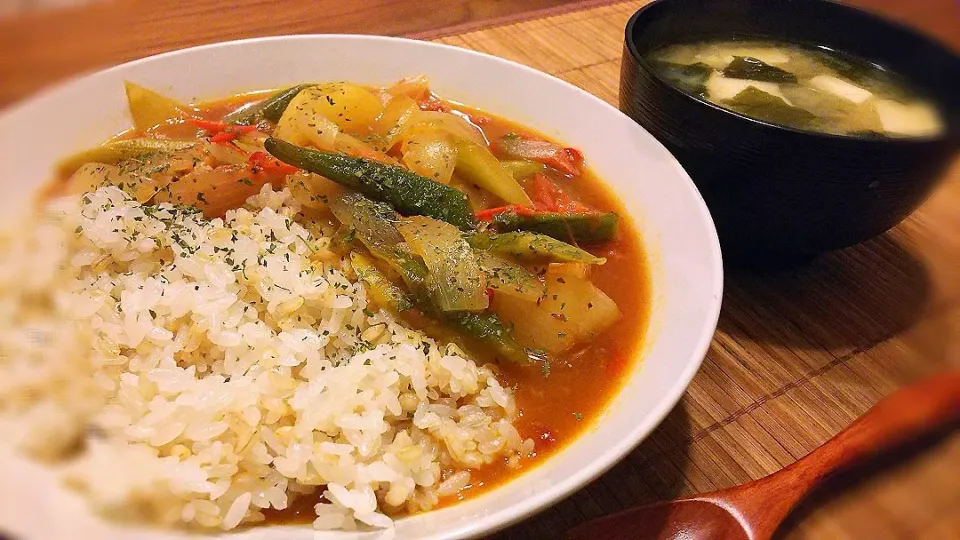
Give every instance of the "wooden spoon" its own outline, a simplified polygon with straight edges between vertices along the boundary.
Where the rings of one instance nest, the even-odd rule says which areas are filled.
[[[638,507],[592,521],[575,528],[566,535],[567,540],[620,540],[659,539],[696,540],[713,539],[736,540],[768,540],[798,502],[829,475],[884,450],[889,449],[960,420],[960,371],[937,375],[898,391],[882,400],[864,415],[823,445],[793,464],[771,475],[740,486],[695,496]]]

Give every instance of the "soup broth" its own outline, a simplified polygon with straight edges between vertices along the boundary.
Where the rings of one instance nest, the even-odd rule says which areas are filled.
[[[672,45],[654,51],[647,56],[657,73],[683,91],[717,105],[755,119],[797,129],[837,135],[877,137],[926,137],[938,135],[943,129],[942,120],[934,104],[897,75],[868,61],[822,47],[811,47],[776,41],[744,41],[726,40]]]

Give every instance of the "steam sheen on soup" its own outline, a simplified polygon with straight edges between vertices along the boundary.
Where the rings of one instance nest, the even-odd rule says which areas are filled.
[[[741,41],[727,40],[672,45],[650,52],[648,59],[657,73],[683,91],[725,108],[756,119],[793,128],[837,135],[880,137],[925,137],[938,135],[943,129],[942,120],[934,104],[898,76],[868,61],[822,47],[810,47],[775,41]]]

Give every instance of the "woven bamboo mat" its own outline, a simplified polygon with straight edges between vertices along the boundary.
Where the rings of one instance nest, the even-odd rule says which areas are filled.
[[[960,364],[960,160],[948,174],[949,179],[923,208],[890,233],[867,243],[822,257],[807,268],[769,276],[728,275],[720,326],[702,368],[680,404],[654,434],[611,472],[550,510],[500,534],[497,539],[555,539],[566,529],[592,518],[644,502],[732,486],[769,474],[807,454],[872,406],[878,399],[921,375],[946,364]],[[844,477],[806,503],[782,532],[784,538],[960,538],[960,436],[953,435],[897,456],[882,468]],[[556,75],[616,105],[623,30],[628,17],[646,1],[629,1],[443,37],[435,40],[504,57]]]

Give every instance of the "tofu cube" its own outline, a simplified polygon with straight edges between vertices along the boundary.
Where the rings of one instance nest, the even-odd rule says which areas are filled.
[[[904,104],[889,99],[878,99],[873,103],[884,132],[908,136],[926,136],[938,134],[943,129],[939,116],[934,108],[924,103]]]
[[[777,83],[757,81],[745,79],[728,78],[719,73],[715,73],[711,75],[706,84],[707,95],[711,101],[718,102],[731,99],[744,90],[752,86],[764,92],[781,98],[789,105],[794,105],[782,93]]]
[[[830,75],[819,75],[810,79],[810,85],[815,88],[831,93],[856,104],[862,103],[874,95],[871,92],[852,83]]]

